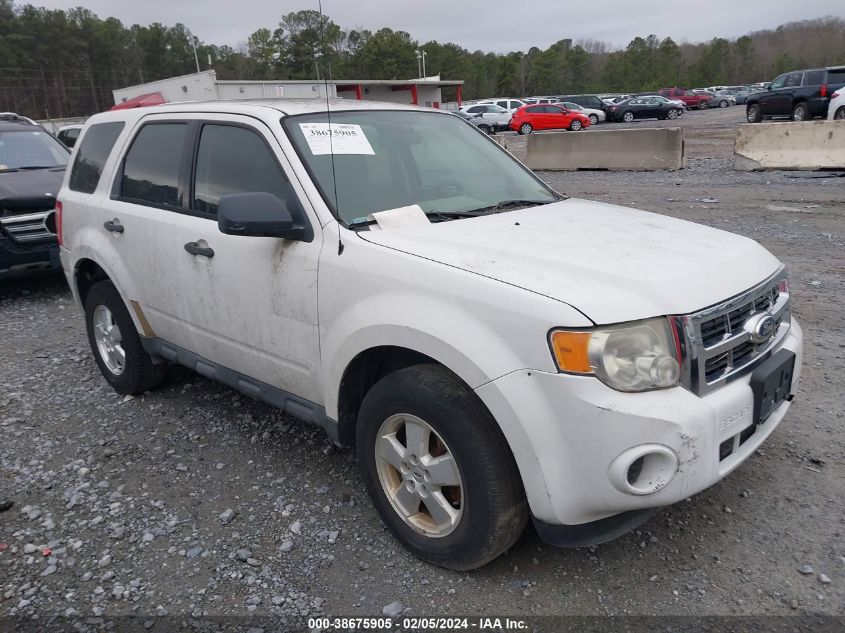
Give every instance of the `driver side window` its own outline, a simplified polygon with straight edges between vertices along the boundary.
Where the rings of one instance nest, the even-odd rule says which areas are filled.
[[[780,76],[773,80],[771,84],[770,89],[775,89],[783,87],[788,76],[785,74]]]
[[[246,128],[230,125],[205,124],[202,129],[197,155],[194,182],[193,209],[210,214],[216,214],[220,198],[228,194],[254,192],[272,193],[292,210],[298,203],[295,193],[268,146],[257,133]]]

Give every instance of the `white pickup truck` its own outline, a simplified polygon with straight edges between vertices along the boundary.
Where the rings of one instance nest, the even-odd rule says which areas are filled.
[[[542,538],[555,545],[578,546],[605,541],[639,525],[661,507],[686,498],[722,479],[753,453],[785,416],[799,378],[803,334],[790,314],[790,290],[782,263],[751,239],[665,216],[559,195],[480,131],[446,112],[375,102],[275,100],[177,104],[98,114],[86,123],[56,205],[62,264],[74,296],[83,307],[93,354],[106,380],[121,394],[144,392],[162,381],[167,363],[179,363],[323,427],[338,444],[355,445],[364,484],[383,519],[406,546],[426,561],[461,571],[481,566],[512,546],[531,518]]]

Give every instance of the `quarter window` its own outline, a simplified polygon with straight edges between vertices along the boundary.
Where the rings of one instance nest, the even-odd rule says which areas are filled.
[[[279,167],[271,151],[260,135],[248,129],[236,126],[205,124],[202,129],[197,157],[194,190],[193,209],[215,215],[221,197],[228,194],[254,192],[264,192],[273,194],[286,204],[292,212],[297,199],[289,181]]]
[[[71,172],[68,185],[71,190],[89,194],[96,190],[105,164],[117,139],[124,127],[124,122],[110,122],[108,123],[94,124],[87,129],[77,153]]]
[[[125,158],[120,190],[121,197],[158,204],[180,207],[179,184],[180,169],[188,125],[183,123],[155,123],[148,124],[141,128]]]

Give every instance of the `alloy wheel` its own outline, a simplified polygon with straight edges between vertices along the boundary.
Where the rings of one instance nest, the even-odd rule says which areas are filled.
[[[406,414],[396,414],[389,417],[381,426],[376,436],[375,456],[378,475],[383,491],[394,509],[407,525],[417,532],[432,538],[441,538],[453,532],[459,524],[463,513],[463,482],[454,456],[443,440],[429,424],[417,416]]]
[[[123,373],[126,363],[126,354],[122,344],[122,335],[111,311],[105,305],[98,305],[93,312],[92,318],[93,332],[98,351],[104,364],[111,373],[118,376]]]

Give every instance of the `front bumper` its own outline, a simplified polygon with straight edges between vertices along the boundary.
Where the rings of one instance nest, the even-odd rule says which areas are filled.
[[[753,400],[749,373],[701,398],[681,387],[640,393],[621,393],[610,388],[594,378],[519,369],[475,390],[502,427],[514,454],[534,518],[543,524],[575,526],[602,520],[613,515],[668,505],[689,497],[719,481],[751,455],[782,420],[791,404],[785,400],[750,437],[747,429],[753,426]],[[637,493],[621,489],[613,475],[621,457],[646,446],[663,453],[676,463],[666,484],[655,492]],[[800,377],[802,332],[795,320],[778,348],[792,350],[796,355],[792,386],[794,394]],[[720,445],[731,438],[744,438],[729,455],[720,460]]]
[[[7,237],[0,235],[0,274],[16,271],[31,270],[55,270],[60,267],[59,252],[58,244],[54,241],[24,245],[17,244]]]

